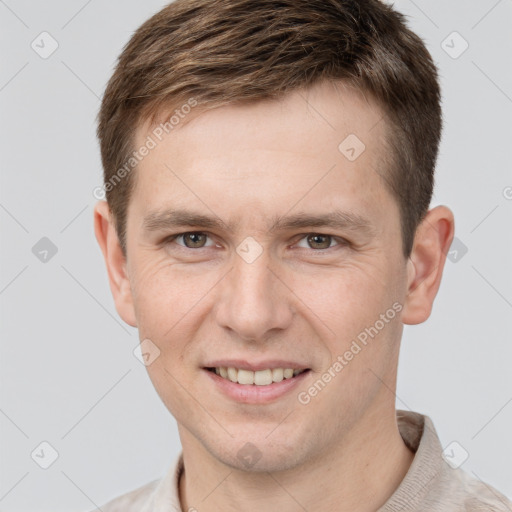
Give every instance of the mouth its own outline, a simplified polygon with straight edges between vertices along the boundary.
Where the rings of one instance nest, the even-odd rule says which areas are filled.
[[[238,359],[231,358],[206,361],[201,368],[202,372],[215,391],[233,401],[243,404],[261,405],[274,403],[278,400],[288,400],[292,396],[292,392],[300,386],[304,386],[313,370],[300,362],[285,359],[249,360],[244,358]]]
[[[293,379],[298,376],[310,371],[309,367],[305,369],[283,368],[271,368],[254,371],[232,367],[222,367],[206,367],[204,369],[230,382],[246,386],[268,386],[289,379]]]

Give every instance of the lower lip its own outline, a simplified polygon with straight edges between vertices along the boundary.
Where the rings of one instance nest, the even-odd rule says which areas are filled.
[[[223,393],[237,402],[251,404],[264,404],[274,401],[295,389],[306,377],[310,373],[309,369],[294,377],[285,379],[280,382],[267,385],[244,385],[233,382],[220,376],[215,373],[205,369],[202,369],[219,389]]]

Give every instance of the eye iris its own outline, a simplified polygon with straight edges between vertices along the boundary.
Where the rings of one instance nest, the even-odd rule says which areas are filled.
[[[201,233],[188,233],[184,235],[183,234],[183,238],[187,247],[195,248],[203,246],[206,238],[206,235]],[[192,241],[192,245],[187,244],[187,239]]]
[[[322,249],[329,248],[331,240],[331,238],[329,235],[315,234],[314,235],[310,235],[308,238],[308,243],[313,244],[313,247],[316,243],[321,245],[321,247],[315,247]],[[324,239],[324,242],[322,243],[321,239]]]

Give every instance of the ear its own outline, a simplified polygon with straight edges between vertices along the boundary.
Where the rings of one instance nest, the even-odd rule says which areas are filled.
[[[454,216],[450,209],[444,206],[437,206],[429,211],[417,229],[411,254],[407,263],[408,279],[407,292],[402,317],[403,323],[412,325],[421,323],[427,320],[431,313],[434,300],[439,288],[447,253],[452,242],[454,234]]]
[[[104,257],[108,274],[111,292],[112,292],[117,311],[123,320],[132,327],[137,327],[134,306],[129,278],[126,269],[127,268],[126,261],[121,248],[110,209],[106,201],[98,201],[94,208],[94,225],[95,235]]]

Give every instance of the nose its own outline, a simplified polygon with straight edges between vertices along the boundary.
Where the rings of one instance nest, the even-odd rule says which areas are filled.
[[[221,327],[230,331],[240,340],[258,342],[265,341],[276,335],[277,331],[284,330],[290,326],[293,316],[293,294],[286,285],[283,278],[274,265],[270,266],[269,258],[265,251],[254,261],[249,263],[236,254],[233,267],[223,280],[216,308],[216,320]]]

